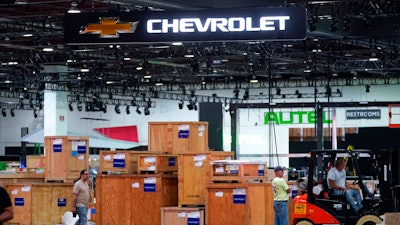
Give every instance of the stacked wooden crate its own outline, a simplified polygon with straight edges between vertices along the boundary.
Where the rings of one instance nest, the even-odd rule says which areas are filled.
[[[61,219],[65,212],[72,210],[73,196],[72,189],[74,184],[70,183],[47,183],[43,182],[41,183],[29,183],[9,184],[5,185],[13,204],[14,214],[14,218],[4,224],[13,225],[11,224],[30,225],[52,225],[61,223]]]
[[[88,170],[89,150],[89,138],[82,136],[47,136],[44,138],[45,154],[45,162],[46,166],[45,171],[45,181],[49,182],[58,181],[56,182],[72,183],[75,179],[79,178],[79,174],[81,170]]]

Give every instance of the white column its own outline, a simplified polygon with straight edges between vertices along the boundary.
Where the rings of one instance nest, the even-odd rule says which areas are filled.
[[[44,136],[67,136],[67,121],[68,109],[67,92],[63,91],[54,91],[44,90],[44,102],[43,106],[44,120]]]

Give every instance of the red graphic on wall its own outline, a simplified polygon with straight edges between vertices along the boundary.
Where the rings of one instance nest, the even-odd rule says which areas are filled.
[[[135,126],[123,126],[119,127],[112,127],[98,128],[94,128],[94,130],[100,133],[109,138],[119,140],[125,141],[134,142],[138,143],[138,136],[137,127]]]

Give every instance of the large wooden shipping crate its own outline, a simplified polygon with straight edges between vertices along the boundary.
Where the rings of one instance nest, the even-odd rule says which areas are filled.
[[[213,182],[227,181],[246,182],[257,180],[258,181],[267,181],[267,166],[266,162],[249,160],[216,160],[211,162],[210,170],[211,170],[210,174],[211,176],[210,180]]]
[[[191,225],[189,224],[198,225],[205,225],[204,210],[204,208],[184,207],[162,207],[161,210],[161,225]]]
[[[56,181],[71,182],[75,179],[79,178],[80,171],[84,169],[88,170],[89,148],[89,138],[81,136],[46,136],[44,141],[45,147],[46,166],[45,173],[45,181]]]
[[[233,152],[214,151],[210,151],[205,153],[184,153],[178,154],[178,200],[179,206],[198,205],[205,205],[206,190],[206,186],[210,179],[210,161],[217,160],[227,160],[233,158]]]
[[[46,160],[44,155],[27,155],[26,158],[26,166],[28,169],[33,168],[45,168],[46,164],[45,162]]]
[[[5,225],[11,225],[15,224],[22,225],[32,225],[32,184],[5,184],[5,187],[10,196],[13,205],[14,217],[12,220],[2,223]]]
[[[157,154],[139,154],[138,157],[138,173],[170,173],[177,172],[178,170],[178,156],[169,154],[155,153]]]
[[[237,224],[262,225],[274,223],[273,198],[273,194],[270,181],[266,183],[212,183],[207,186],[206,213],[206,225],[212,225]]]
[[[139,175],[109,175],[101,174],[96,177],[96,224],[105,225],[161,225],[161,207],[173,206],[177,206],[177,200],[178,188],[176,175],[163,174]]]
[[[123,174],[133,174],[137,173],[138,165],[138,155],[150,154],[154,154],[153,152],[143,151],[136,151],[120,150],[115,151],[99,151],[100,157],[100,168],[99,166],[100,173]]]
[[[186,153],[199,153],[208,151],[208,122],[148,122],[148,133],[149,141],[148,150],[154,152],[163,152],[171,154]]]
[[[66,211],[71,211],[73,204],[73,183],[36,183],[32,185],[32,225],[49,225],[60,224],[62,217]]]

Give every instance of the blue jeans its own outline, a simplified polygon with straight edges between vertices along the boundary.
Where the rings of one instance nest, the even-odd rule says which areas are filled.
[[[361,196],[359,190],[355,190],[351,189],[352,190],[346,190],[345,193],[344,192],[347,201],[351,206],[354,211],[357,212],[362,208],[361,200]],[[342,195],[342,191],[338,190],[333,190],[335,191],[331,194],[334,195]]]
[[[77,215],[78,213],[79,218],[76,222],[75,225],[87,225],[87,216],[88,208],[86,207],[77,207],[76,209]]]
[[[287,202],[279,201],[274,201],[274,206],[273,204],[275,214],[274,223],[274,225],[288,225],[288,211]]]

